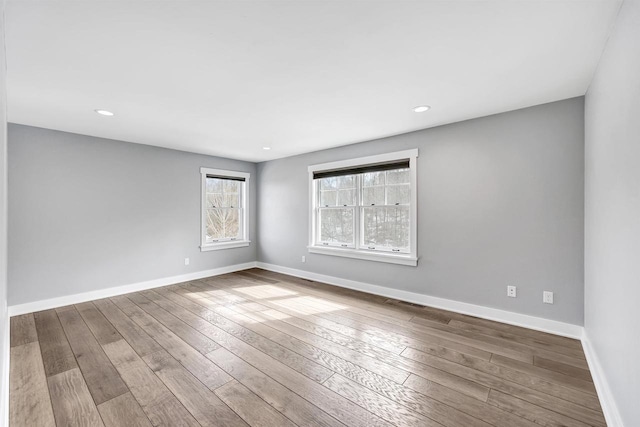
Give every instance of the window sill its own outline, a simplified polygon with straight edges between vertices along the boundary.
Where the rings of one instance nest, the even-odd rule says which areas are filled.
[[[234,248],[245,247],[249,246],[251,241],[245,240],[240,241],[230,241],[215,243],[211,243],[204,245],[200,246],[201,252],[208,251],[228,249]]]
[[[409,254],[400,254],[384,253],[380,252],[376,253],[359,250],[333,247],[328,247],[308,246],[308,251],[311,253],[359,259],[373,261],[397,264],[411,266],[417,266],[418,257],[414,257]]]

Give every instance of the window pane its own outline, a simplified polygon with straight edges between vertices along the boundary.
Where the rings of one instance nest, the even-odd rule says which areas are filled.
[[[354,189],[356,184],[356,176],[354,175],[345,175],[347,176],[342,176],[336,177],[337,181],[337,188],[342,189]]]
[[[374,186],[372,187],[363,187],[362,192],[363,190],[363,206],[380,205],[385,205],[385,186]]]
[[[318,188],[320,193],[319,202],[319,206],[354,206],[356,203],[356,184],[357,180],[355,175],[346,175],[348,176],[343,176],[324,178],[318,180]]]
[[[236,193],[238,192],[240,187],[241,181],[227,179],[223,179],[223,188],[225,193]]]
[[[319,186],[320,190],[328,190],[337,189],[337,177],[329,177],[327,178],[322,178],[318,180],[319,182]]]
[[[387,184],[410,184],[410,169],[399,169],[395,170],[387,171]]]
[[[336,190],[321,190],[320,193],[320,206],[336,206],[337,204],[337,197],[338,191]]]
[[[349,175],[337,177],[338,185],[338,200],[337,202],[339,206],[355,206],[356,202],[356,184],[357,180],[355,175]]]
[[[207,208],[218,208],[223,207],[238,208],[240,207],[239,200],[239,193],[207,193]]]
[[[406,206],[391,206],[389,207],[366,207],[362,208],[363,234],[362,238],[364,247],[383,247],[406,250],[409,250],[409,233],[410,223],[409,208]]]
[[[223,188],[224,192],[223,205],[225,207],[234,207],[236,208],[240,206],[239,199],[242,182],[234,180],[223,180]]]
[[[223,203],[224,201],[223,207],[237,208],[240,207],[239,194],[238,192],[234,193],[225,193],[224,196]]]
[[[218,178],[206,178],[206,188],[207,208],[213,208],[222,206],[224,196],[223,193],[223,180]]]
[[[206,178],[206,189],[207,193],[222,193],[222,180],[217,178]]]
[[[206,197],[207,199],[207,209],[221,207],[222,205],[223,194],[221,193],[207,193]]]
[[[410,203],[410,184],[401,184],[399,185],[387,185],[387,204],[390,205],[400,204],[401,205],[406,205]]]
[[[353,189],[344,189],[338,190],[338,206],[356,206],[356,192],[355,188]]]
[[[220,208],[213,209],[207,209],[207,241],[234,238],[240,238],[240,222],[241,214],[240,209]]]
[[[319,241],[324,242],[329,242],[347,244],[351,245],[354,241],[353,218],[354,208],[347,208],[343,209],[339,208],[323,209],[319,209]]]
[[[207,208],[231,207],[236,208],[240,207],[240,194],[243,183],[239,181],[219,178],[206,178],[207,198]]]
[[[371,172],[362,174],[363,178],[363,187],[367,187],[379,185],[385,185],[385,171],[381,172]]]

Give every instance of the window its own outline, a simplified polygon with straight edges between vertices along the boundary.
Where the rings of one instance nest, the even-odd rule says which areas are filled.
[[[400,152],[311,166],[309,167],[311,204],[309,252],[417,266],[417,242],[416,169],[417,149]]]
[[[202,182],[202,223],[201,250],[204,251],[249,246],[248,233],[248,186],[250,174],[246,173],[205,168],[201,168]]]

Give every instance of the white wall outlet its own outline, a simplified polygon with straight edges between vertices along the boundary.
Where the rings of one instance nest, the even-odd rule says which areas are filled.
[[[306,262],[306,256],[303,255],[301,258],[301,262],[304,263]]]
[[[190,259],[189,258],[185,258],[184,261],[184,265],[187,266],[189,265],[190,261]]]
[[[517,294],[516,290],[516,286],[507,286],[507,296],[509,297],[516,298]]]
[[[549,291],[543,291],[543,302],[547,304],[551,304],[555,303],[553,301],[554,299],[553,292]]]

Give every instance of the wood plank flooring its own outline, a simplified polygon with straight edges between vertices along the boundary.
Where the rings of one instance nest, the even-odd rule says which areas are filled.
[[[579,341],[441,310],[411,304],[258,269],[253,269],[16,317],[11,320],[10,426],[235,426],[268,427],[316,426],[559,427],[606,426],[595,388]]]

